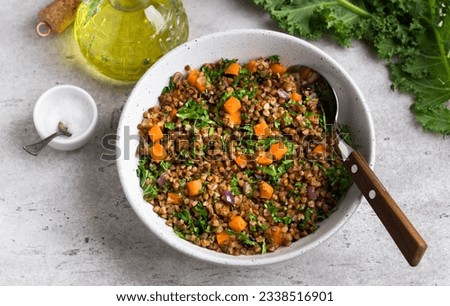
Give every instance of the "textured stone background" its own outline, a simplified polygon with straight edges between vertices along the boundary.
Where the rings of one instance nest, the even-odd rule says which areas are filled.
[[[0,285],[450,285],[450,207],[449,194],[450,146],[449,139],[423,132],[410,113],[411,98],[391,91],[388,73],[385,67],[364,44],[356,43],[349,49],[343,49],[327,41],[312,42],[334,57],[349,72],[361,89],[371,110],[376,130],[376,173],[429,244],[429,249],[419,266],[410,268],[367,203],[363,202],[349,222],[334,236],[321,246],[303,256],[290,261],[266,267],[250,268],[221,267],[194,260],[173,250],[153,236],[134,214],[122,192],[114,162],[100,161],[103,151],[100,141],[104,135],[115,132],[122,107],[133,86],[95,78],[84,68],[74,43],[71,28],[58,38],[41,39],[34,32],[37,12],[50,0],[31,1],[5,1],[0,12],[0,59],[1,63],[0,84],[0,132],[1,167],[0,173]],[[28,155],[20,148],[25,144],[39,140],[32,121],[32,110],[35,102],[42,92],[57,84],[71,84],[80,86],[90,92],[98,104],[100,122],[94,138],[86,147],[74,152],[59,152],[48,148],[37,158]],[[221,30],[240,28],[263,28],[277,30],[276,26],[264,12],[246,0],[206,1],[184,0],[190,22],[190,38]]]

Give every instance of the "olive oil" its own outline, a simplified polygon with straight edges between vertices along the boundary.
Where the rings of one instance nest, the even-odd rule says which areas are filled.
[[[186,41],[188,37],[188,20],[181,0],[83,0],[77,12],[74,33],[82,54],[92,66],[105,75],[115,79],[130,81],[137,81],[149,67],[159,58],[169,50]]]

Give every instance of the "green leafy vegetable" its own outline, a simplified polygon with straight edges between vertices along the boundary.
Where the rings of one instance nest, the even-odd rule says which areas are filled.
[[[274,122],[274,126],[276,129],[280,129],[281,124],[279,120],[275,120]]]
[[[388,1],[380,0],[252,0],[257,4],[267,10],[280,27],[290,33],[309,39],[317,39],[327,35],[343,46],[350,46],[353,39],[364,40],[374,47],[380,58],[386,60],[391,73],[392,88],[413,95],[414,99],[411,109],[417,120],[425,130],[436,132],[446,135],[450,134],[450,6],[448,0],[394,0]]]
[[[256,215],[250,212],[248,214],[249,220],[254,222],[257,224],[255,225],[250,225],[250,231],[254,232],[258,230],[259,227],[262,231],[266,231],[269,227],[269,225],[265,225],[258,221],[258,219]]]
[[[283,112],[283,120],[285,125],[288,126],[292,124],[293,123],[293,119],[289,114],[285,112],[284,114]]]
[[[245,231],[239,232],[241,233],[236,233],[236,232],[230,229],[227,229],[225,230],[228,234],[236,236],[243,244],[244,244],[252,246],[260,246],[261,248],[261,254],[263,254],[267,252],[267,246],[265,240],[265,238],[261,244],[260,245],[257,241],[253,240],[254,238],[253,237],[248,235]]]
[[[324,172],[329,182],[329,185],[332,196],[336,201],[340,199],[342,195],[346,192],[353,182],[350,175],[344,165],[338,165],[330,167],[327,169],[323,168],[320,164],[317,164]]]
[[[220,83],[220,80],[224,73],[224,72],[228,66],[232,63],[237,62],[237,59],[221,59],[220,65],[216,67],[212,68],[207,65],[203,65],[200,70],[205,74],[208,83]]]
[[[168,171],[172,163],[171,162],[163,161],[160,164],[161,168],[165,171]]]
[[[304,213],[304,217],[299,225],[299,228],[303,230],[307,228],[307,226],[311,219],[312,214],[314,213],[314,209],[307,207]]]
[[[270,180],[275,184],[279,184],[279,178],[285,173],[293,166],[293,160],[283,160],[279,166],[271,165],[267,166],[257,166],[257,169],[266,174],[269,175]]]
[[[272,55],[267,58],[269,62],[276,63],[280,61],[280,56],[278,55]]]
[[[256,241],[251,239],[245,231],[242,232],[238,234],[238,239],[239,239],[245,244],[253,246],[260,245]]]
[[[143,190],[143,194],[144,198],[154,198],[158,193],[158,188],[155,183],[161,173],[156,165],[148,162],[148,158],[144,156],[139,160],[137,171],[137,175],[140,179],[140,185]]]
[[[198,103],[194,100],[190,99],[188,102],[179,109],[176,115],[179,118],[183,120],[194,120],[194,123],[198,122],[200,124],[204,124],[215,125],[216,123],[212,120],[211,120],[207,109],[203,108],[202,104]]]
[[[292,221],[292,220],[291,216],[287,215],[282,217],[277,216],[278,214],[278,209],[273,202],[269,201],[264,204],[264,206],[271,214],[273,221],[279,223],[284,223],[285,225],[289,225]]]
[[[173,91],[176,85],[173,81],[173,77],[170,77],[169,84],[168,86],[164,87],[161,93],[162,94],[168,93]]]
[[[209,219],[209,215],[202,202],[200,202],[190,210],[184,208],[178,212],[174,212],[173,215],[178,218],[184,221],[187,226],[187,231],[181,231],[178,227],[175,231],[177,235],[184,238],[186,233],[195,234],[197,237],[203,233],[210,233],[211,231],[210,227],[208,223]]]
[[[196,225],[201,229],[195,233],[200,234],[204,232],[208,233],[211,232],[210,225],[208,224],[209,220],[209,214],[202,202],[199,202],[193,209],[195,212],[197,216],[195,220]]]
[[[176,124],[173,122],[165,122],[164,127],[170,130],[174,130],[176,128]]]
[[[236,196],[241,194],[241,191],[238,184],[239,181],[235,175],[232,178],[231,182],[230,180],[230,187],[232,194]]]

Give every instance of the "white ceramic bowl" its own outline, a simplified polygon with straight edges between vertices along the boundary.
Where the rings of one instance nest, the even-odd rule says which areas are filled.
[[[36,129],[41,138],[45,138],[57,131],[58,122],[62,121],[67,126],[69,131],[73,136],[69,137],[62,136],[54,138],[48,145],[54,149],[66,151],[75,150],[85,145],[92,137],[97,123],[98,115],[97,107],[93,98],[84,90],[76,86],[70,85],[57,85],[44,92],[37,101],[34,108],[33,119]]]
[[[318,246],[335,233],[351,216],[362,200],[362,196],[355,186],[352,186],[340,203],[338,209],[327,219],[320,223],[319,229],[314,233],[294,243],[290,246],[280,248],[274,252],[261,255],[243,256],[234,256],[216,252],[197,246],[178,237],[152,209],[152,205],[144,201],[136,172],[138,159],[134,154],[136,146],[137,125],[141,120],[143,112],[156,104],[162,88],[168,84],[169,77],[178,71],[183,72],[186,65],[198,68],[204,63],[217,61],[221,58],[237,59],[242,62],[262,56],[279,55],[282,63],[287,66],[300,63],[306,64],[323,75],[335,89],[340,102],[339,122],[348,125],[353,138],[359,146],[360,151],[372,166],[375,154],[374,132],[371,116],[360,91],[355,83],[339,64],[328,55],[316,47],[298,38],[278,32],[265,30],[245,29],[212,34],[187,42],[165,55],[150,68],[134,88],[123,110],[118,129],[120,139],[117,152],[120,156],[117,162],[120,179],[127,199],[141,220],[155,235],[176,249],[186,254],[205,261],[226,265],[251,266],[269,264],[287,260],[300,255]]]

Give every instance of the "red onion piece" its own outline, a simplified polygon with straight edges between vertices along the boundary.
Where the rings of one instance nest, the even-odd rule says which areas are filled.
[[[224,198],[225,202],[231,205],[234,205],[235,203],[235,198],[231,191],[227,190],[226,189],[223,193]]]
[[[317,196],[315,191],[315,187],[313,186],[308,186],[307,190],[308,192],[308,198],[311,200],[316,200]]]
[[[255,178],[259,180],[263,180],[263,177],[261,175],[257,174],[255,174]]]
[[[166,172],[163,172],[157,180],[158,185],[162,187],[165,183],[167,178],[167,176]]]
[[[290,98],[290,97],[289,93],[288,93],[282,89],[278,89],[278,93],[279,97],[285,100],[291,99]]]

